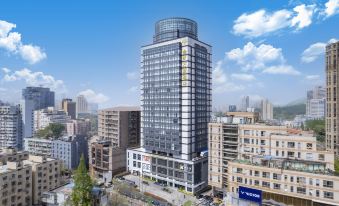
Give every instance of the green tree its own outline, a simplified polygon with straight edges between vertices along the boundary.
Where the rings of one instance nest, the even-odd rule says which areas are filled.
[[[65,129],[65,126],[61,124],[57,123],[52,123],[43,129],[37,131],[36,136],[42,138],[57,138],[61,137]]]
[[[323,142],[325,141],[325,120],[310,120],[306,121],[306,129],[314,131],[314,132],[316,136],[318,141]]]
[[[335,172],[338,176],[339,174],[339,159],[336,158],[334,162],[334,166]]]
[[[92,193],[93,183],[89,175],[85,164],[85,160],[83,155],[82,154],[79,165],[76,171],[75,170],[74,181],[74,187],[71,196],[71,205],[74,206],[89,206],[91,205]]]

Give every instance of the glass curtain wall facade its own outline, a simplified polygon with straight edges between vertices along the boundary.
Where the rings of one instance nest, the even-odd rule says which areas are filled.
[[[142,48],[142,70],[141,74],[142,78],[141,88],[142,92],[142,118],[141,122],[142,131],[141,135],[142,139],[142,146],[148,151],[154,153],[188,160],[200,156],[200,152],[207,150],[207,137],[208,125],[211,109],[211,50],[210,46],[197,40],[197,25],[194,21],[183,18],[172,18],[158,21],[155,27],[155,34],[153,44]]]

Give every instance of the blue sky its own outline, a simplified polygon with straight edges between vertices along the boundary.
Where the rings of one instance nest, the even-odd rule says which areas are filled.
[[[80,93],[85,94],[91,102],[99,103],[102,108],[117,105],[139,105],[140,46],[151,43],[154,30],[154,24],[157,20],[174,16],[190,18],[198,22],[199,28],[199,39],[213,46],[213,104],[218,107],[224,105],[239,103],[242,95],[249,95],[253,101],[265,96],[275,104],[285,104],[291,101],[305,97],[306,90],[318,84],[324,84],[324,46],[329,42],[339,38],[339,0],[309,1],[285,1],[281,0],[253,1],[204,1],[200,0],[142,1],[47,1],[38,0],[34,1],[7,1],[0,4],[0,100],[16,102],[20,99],[21,89],[27,85],[40,85],[49,86],[55,90],[58,98],[65,97],[73,97]]]

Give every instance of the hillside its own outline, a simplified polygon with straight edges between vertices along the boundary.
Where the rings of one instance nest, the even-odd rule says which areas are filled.
[[[305,114],[306,112],[306,104],[302,103],[301,104],[289,105],[284,106],[274,107],[274,119],[283,120],[290,120],[294,119],[295,116],[301,114]]]

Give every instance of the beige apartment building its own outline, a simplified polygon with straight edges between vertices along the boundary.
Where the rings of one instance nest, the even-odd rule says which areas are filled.
[[[17,151],[16,149],[12,148],[8,148],[4,149],[1,149],[0,152],[0,164],[5,165],[8,161],[11,162],[15,162],[25,160],[27,160],[29,156],[29,152],[27,151]]]
[[[36,156],[30,155],[28,159],[23,161],[23,164],[30,167],[32,172],[31,176],[32,184],[32,201],[34,205],[42,204],[41,198],[43,193],[54,189],[64,184],[63,177],[61,172],[62,166],[62,161],[58,160],[41,156]]]
[[[238,157],[232,161],[228,161],[228,182],[227,186],[228,196],[236,199],[239,186],[247,187],[263,191],[263,205],[271,205],[271,201],[275,201],[277,205],[281,204],[290,205],[314,206],[319,205],[339,205],[339,200],[336,196],[339,192],[339,177],[335,176],[333,171],[334,167],[334,153],[318,148],[316,138],[313,134],[301,131],[288,129],[284,126],[275,126],[264,124],[240,124],[238,127]]]
[[[279,158],[263,156],[252,157],[252,160],[236,160],[230,161],[228,165],[229,171],[229,178],[228,197],[237,197],[239,186],[247,187],[263,191],[263,205],[272,205],[264,202],[272,202],[272,200],[290,206],[332,206],[339,205],[339,177],[330,172],[324,162],[301,160],[283,158]]]
[[[140,109],[137,107],[115,107],[98,111],[98,135],[91,138],[89,146],[89,167],[91,176],[96,179],[105,183],[110,182],[112,179],[113,175],[126,170],[126,149],[130,147],[136,147],[140,145]]]
[[[8,161],[5,165],[0,165],[0,206],[11,206],[13,205],[18,206],[32,206],[32,166],[23,164],[22,161],[12,162]]]
[[[339,71],[339,40],[335,43],[331,43],[326,46],[326,61],[325,59],[326,65],[326,113],[325,111],[326,117],[326,146],[327,150],[332,151],[338,158],[339,154],[339,146],[338,148],[339,140],[339,130],[338,126],[339,122],[339,117],[337,114],[339,110],[339,104],[337,104],[337,99],[339,96],[338,91],[339,93],[339,83],[338,79]]]
[[[257,124],[253,125],[239,125],[239,151],[238,159],[249,159],[253,156],[258,155],[273,156],[282,158],[299,159],[326,162],[330,169],[334,170],[334,156],[332,152],[321,149],[317,146],[317,141],[313,134],[308,132],[292,130],[288,129],[284,126],[273,126],[262,124]]]
[[[245,125],[250,124],[256,123],[258,121],[259,117],[258,113],[250,112],[227,112],[225,117],[218,117],[213,119],[213,122],[209,123],[208,128],[208,147],[209,151],[208,156],[209,163],[208,174],[208,184],[212,187],[214,194],[218,194],[222,195],[226,191],[228,179],[228,161],[232,161],[238,157],[239,142],[238,139],[239,134],[239,129],[240,125],[245,124]]]

